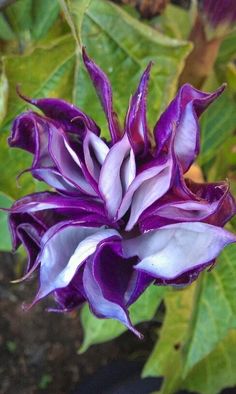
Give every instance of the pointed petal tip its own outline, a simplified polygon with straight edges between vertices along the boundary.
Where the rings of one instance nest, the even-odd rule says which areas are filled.
[[[143,340],[144,339],[144,335],[133,327],[134,326],[130,326],[129,328],[131,332],[132,331],[140,340]]]
[[[23,100],[29,103],[30,104],[34,105],[36,104],[36,100],[31,98],[28,96],[23,94],[21,90],[21,87],[22,85],[18,83],[16,86],[16,91],[18,96]]]

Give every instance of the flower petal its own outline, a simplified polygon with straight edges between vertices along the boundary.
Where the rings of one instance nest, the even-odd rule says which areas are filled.
[[[161,197],[170,187],[171,181],[173,174],[173,163],[172,159],[165,158],[164,160],[162,159],[150,164],[149,168],[144,170],[138,174],[129,187],[122,201],[118,211],[117,218],[118,219],[122,218],[131,205],[131,211],[129,220],[126,227],[127,231],[131,230],[144,210],[149,207],[152,203]]]
[[[150,70],[153,63],[149,63],[141,78],[138,88],[134,95],[131,99],[128,111],[125,122],[125,130],[128,136],[132,147],[135,154],[140,153],[146,153],[148,148],[148,129],[146,115],[146,102],[147,88],[150,75]]]
[[[83,138],[87,131],[89,130],[98,135],[100,134],[100,129],[92,119],[78,108],[72,104],[60,99],[51,98],[47,98],[35,99],[27,97],[18,91],[19,96],[24,100],[35,106],[41,110],[47,117],[52,119],[61,127],[67,132],[77,134]]]
[[[96,196],[96,193],[85,177],[83,172],[81,168],[82,166],[80,159],[69,145],[69,142],[66,137],[62,130],[54,128],[53,126],[50,127],[49,144],[49,151],[59,171],[62,175],[62,177],[76,188],[78,188],[81,192],[89,195]]]
[[[88,171],[95,181],[98,182],[100,174],[101,168],[104,162],[109,151],[108,147],[102,139],[98,137],[94,134],[90,132],[88,132],[84,140],[83,145],[84,156],[85,164],[87,168]]]
[[[181,87],[174,100],[170,104],[160,118],[155,126],[154,131],[157,149],[157,155],[163,150],[168,151],[171,144],[174,144],[174,150],[175,154],[182,166],[183,172],[187,171],[199,153],[199,129],[198,118],[209,105],[223,92],[225,85],[222,85],[219,89],[212,93],[205,93],[193,88],[190,84],[186,84]]]
[[[110,83],[107,77],[103,71],[89,58],[84,47],[83,49],[83,60],[87,70],[93,83],[97,93],[100,99],[101,103],[106,115],[111,136],[113,143],[119,140],[121,134],[117,116],[116,112],[114,112],[113,108],[112,91]]]
[[[105,161],[102,167],[99,180],[99,190],[105,202],[106,207],[109,217],[114,218],[121,203],[125,190],[129,184],[133,179],[135,175],[135,162],[134,157],[131,153],[131,147],[127,135],[125,134],[122,139],[115,144],[110,150],[106,157]],[[128,163],[125,161],[128,157]]]
[[[77,222],[69,221],[71,222],[63,222],[51,228],[42,239],[41,246],[42,250],[38,259],[41,263],[40,270],[40,288],[34,302],[35,302],[44,297],[56,289],[66,287],[73,278],[78,269],[89,256],[94,253],[99,242],[104,239],[118,234],[115,230],[109,229],[97,229],[93,227],[83,227]]]
[[[149,274],[157,278],[167,280],[176,278],[184,273],[211,263],[213,259],[215,259],[225,246],[236,241],[236,236],[221,228],[204,223],[193,222],[189,223],[182,223],[172,224],[153,231],[150,231],[136,238],[128,240],[123,240],[123,244],[124,256],[128,258],[136,254],[141,261],[137,264],[136,268]]]
[[[87,262],[84,269],[83,279],[85,294],[92,312],[98,317],[103,318],[110,318],[118,320],[133,332],[140,338],[143,336],[133,327],[130,321],[124,298],[125,290],[128,284],[132,270],[132,265],[128,266],[127,261],[124,261],[115,248],[114,244],[110,246],[101,244],[94,255]],[[113,242],[115,241],[113,237]]]
[[[185,195],[185,199],[171,191],[161,199],[148,208],[141,216],[139,220],[139,224],[142,231],[146,231],[161,227],[165,224],[169,224],[179,222],[184,222],[203,221],[207,223],[219,226],[222,226],[235,214],[236,206],[233,198],[229,191],[229,186],[226,182],[199,184],[192,181],[186,180],[185,189],[189,194]]]

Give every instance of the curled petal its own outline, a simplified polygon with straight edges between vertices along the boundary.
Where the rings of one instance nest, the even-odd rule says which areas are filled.
[[[86,179],[82,170],[83,165],[79,157],[70,145],[68,140],[62,130],[57,129],[52,126],[50,129],[49,142],[49,151],[54,162],[60,173],[64,179],[75,187],[75,188],[80,190],[80,192],[91,195],[96,196],[96,193],[92,187]]]
[[[171,280],[176,278],[185,273],[199,268],[211,264],[212,260],[216,258],[225,246],[236,241],[236,236],[221,228],[204,223],[191,222],[189,223],[182,223],[172,224],[153,231],[150,231],[136,238],[128,240],[123,240],[123,244],[124,256],[128,258],[134,255],[138,255],[140,262],[136,265],[136,269],[145,272],[154,277],[165,280]]]
[[[113,106],[112,91],[110,83],[106,75],[88,56],[84,47],[83,50],[83,61],[93,83],[103,108],[106,115],[109,128],[113,144],[114,143],[119,140],[121,134],[117,115],[115,111],[114,113]]]
[[[167,192],[170,187],[173,174],[173,163],[172,159],[165,158],[152,163],[151,163],[149,167],[138,174],[130,185],[122,201],[117,214],[117,219],[122,218],[131,205],[131,211],[129,220],[126,227],[127,231],[131,230],[144,210],[149,207],[152,203],[161,197]]]
[[[129,185],[134,179],[136,170],[135,165],[135,160],[134,156],[131,152],[131,147],[126,133],[123,138],[114,145],[110,150],[106,158],[101,170],[99,181],[99,190],[105,202],[105,203],[109,217],[114,218],[121,203],[124,194]]]
[[[48,98],[34,99],[27,97],[18,91],[19,96],[24,100],[40,109],[47,117],[53,119],[59,126],[64,128],[68,132],[78,134],[82,139],[88,130],[89,130],[98,135],[100,134],[100,129],[92,119],[78,108],[72,104],[68,103],[64,100],[52,98]]]
[[[132,273],[132,266],[128,261],[124,261],[119,250],[119,245],[116,244],[117,239],[113,237],[113,239],[108,240],[105,244],[101,244],[94,255],[87,262],[84,269],[83,281],[85,293],[91,309],[96,316],[102,318],[112,318],[119,321],[132,331],[140,338],[143,336],[133,327],[129,317],[128,311],[125,304],[125,292]]]
[[[129,138],[132,147],[135,154],[140,153],[146,154],[149,142],[148,139],[148,129],[146,115],[146,99],[148,83],[150,75],[150,70],[153,63],[149,63],[141,78],[138,88],[134,95],[131,99],[128,111],[125,122],[125,129]]]
[[[65,287],[70,283],[78,269],[79,269],[87,258],[94,253],[99,242],[104,239],[119,234],[114,230],[97,229],[93,227],[84,227],[78,222],[69,221],[71,222],[62,222],[59,224],[52,227],[43,237],[41,243],[41,252],[38,259],[41,263],[40,268],[40,287],[37,295],[33,303],[44,297],[54,290]]]
[[[226,182],[207,184],[200,184],[187,180],[185,186],[185,191],[187,192],[184,199],[180,196],[172,191],[170,192],[146,210],[141,216],[139,220],[139,224],[142,231],[146,231],[160,227],[168,224],[180,222],[202,221],[213,225],[222,226],[234,215],[236,206],[233,198],[229,191],[229,186]]]
[[[94,134],[90,132],[88,132],[84,140],[83,147],[85,164],[89,173],[97,183],[99,179],[101,168],[104,162],[109,151],[108,147],[102,139],[98,137]]]
[[[32,167],[40,167],[44,166],[46,167],[53,166],[53,162],[49,154],[48,150],[48,146],[49,130],[48,123],[41,117],[37,114],[31,111],[18,116],[13,123],[11,135],[8,139],[8,142],[11,147],[15,147],[26,150],[34,155]]]
[[[173,144],[175,154],[182,166],[183,172],[187,171],[199,153],[199,132],[198,118],[209,105],[223,92],[225,85],[222,85],[219,89],[212,93],[205,93],[193,88],[190,84],[186,84],[181,87],[174,100],[170,104],[160,118],[155,126],[154,131],[157,149],[157,155],[162,151],[169,151],[171,145]]]
[[[49,308],[48,311],[59,312],[67,312],[71,311],[76,308],[80,307],[86,300],[84,296],[84,292],[82,279],[83,275],[83,270],[79,270],[75,275],[71,282],[66,286],[66,287],[55,290],[53,294],[55,300],[58,306],[57,308]]]

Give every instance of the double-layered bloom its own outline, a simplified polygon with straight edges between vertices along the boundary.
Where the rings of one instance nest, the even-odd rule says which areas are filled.
[[[25,99],[42,111],[43,115],[30,111],[21,114],[15,119],[9,141],[10,146],[24,149],[33,155],[32,167],[28,169],[36,179],[46,182],[51,187],[50,191],[32,194],[15,202],[10,210],[9,219],[14,249],[23,244],[28,254],[28,264],[23,279],[30,277],[35,270],[39,276],[39,290],[31,306],[48,295],[53,295],[57,305],[53,310],[69,311],[87,301],[92,311],[97,317],[117,319],[138,335],[140,335],[130,322],[128,310],[149,285],[181,285],[191,283],[204,268],[212,266],[217,256],[226,245],[236,241],[236,237],[222,228],[235,212],[235,204],[227,182],[208,184],[198,184],[184,178],[183,174],[187,172],[200,150],[198,116],[223,92],[223,86],[213,93],[203,93],[186,84],[179,91],[176,97],[161,116],[154,128],[155,145],[151,141],[146,116],[146,97],[151,64],[144,71],[137,89],[130,101],[123,129],[113,108],[111,86],[105,74],[83,51],[84,63],[100,99],[106,118],[111,137],[109,142],[100,136],[100,129],[92,119],[73,105],[58,99]]]

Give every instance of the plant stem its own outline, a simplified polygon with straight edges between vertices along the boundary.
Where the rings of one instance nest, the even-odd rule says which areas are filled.
[[[193,50],[188,57],[186,62],[185,67],[181,75],[179,80],[180,86],[187,82],[190,83],[197,88],[201,88],[205,81],[212,71],[218,53],[222,38],[216,37],[208,40],[204,29],[204,25],[199,15],[196,19],[195,24],[190,34],[189,39],[193,42],[194,46]]]

